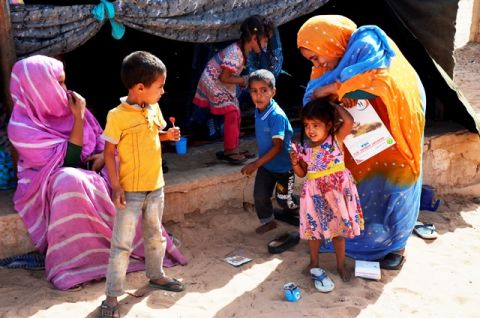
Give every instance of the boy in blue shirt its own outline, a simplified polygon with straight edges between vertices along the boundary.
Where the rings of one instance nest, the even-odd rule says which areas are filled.
[[[261,69],[250,74],[248,85],[249,91],[256,108],[255,115],[255,128],[256,138],[259,154],[259,158],[243,167],[241,173],[248,176],[257,171],[254,187],[254,201],[256,211],[262,225],[256,229],[257,234],[262,234],[277,227],[274,216],[271,197],[275,188],[277,202],[284,210],[294,210],[298,208],[292,197],[294,178],[289,155],[293,130],[285,113],[273,99],[276,92],[274,75],[269,70]]]

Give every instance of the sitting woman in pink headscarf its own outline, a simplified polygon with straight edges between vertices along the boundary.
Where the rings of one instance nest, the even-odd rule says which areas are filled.
[[[110,199],[110,186],[102,171],[104,142],[100,137],[102,130],[95,118],[85,106],[85,99],[77,93],[66,90],[64,68],[60,61],[44,56],[32,56],[17,62],[13,68],[10,89],[14,105],[12,114],[8,125],[8,136],[19,155],[18,166],[18,185],[14,197],[14,205],[24,222],[34,244],[39,251],[46,254],[45,265],[48,280],[58,289],[68,289],[78,284],[106,276],[115,209]],[[128,271],[144,270],[144,255],[141,234],[137,232]],[[178,264],[186,264],[186,259],[167,236],[167,252],[164,265],[168,267]]]

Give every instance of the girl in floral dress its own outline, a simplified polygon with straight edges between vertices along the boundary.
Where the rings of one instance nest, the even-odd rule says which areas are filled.
[[[320,245],[325,241],[332,241],[335,249],[337,265],[337,270],[342,280],[346,281],[350,280],[350,274],[345,267],[345,238],[352,238],[359,235],[363,227],[363,218],[358,193],[352,176],[349,170],[345,168],[342,147],[344,138],[350,133],[353,125],[353,117],[341,106],[330,102],[326,99],[318,99],[310,102],[302,109],[301,118],[304,127],[305,135],[309,140],[301,146],[294,147],[290,154],[294,173],[300,177],[306,177],[300,199],[300,237],[309,241],[310,262],[307,268],[311,273],[318,272],[319,262],[318,257]],[[335,123],[336,113],[341,119],[338,124]],[[329,278],[322,272],[322,277]]]

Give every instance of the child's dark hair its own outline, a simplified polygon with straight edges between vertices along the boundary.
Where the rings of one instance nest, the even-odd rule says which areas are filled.
[[[262,81],[266,83],[271,89],[275,88],[275,78],[273,73],[265,69],[260,69],[251,73],[248,78],[248,86],[249,88],[252,81]]]
[[[259,47],[261,47],[260,42],[260,37],[265,37],[269,38],[273,35],[274,29],[274,25],[271,21],[266,18],[259,15],[253,15],[248,18],[241,24],[240,29],[240,39],[242,51],[244,54],[245,61],[246,61],[246,57],[243,51],[243,44],[250,40],[256,34]]]
[[[331,127],[329,133],[329,134],[334,135],[335,120],[336,116],[335,115],[336,111],[334,106],[330,101],[328,97],[324,98],[314,99],[309,102],[302,108],[300,118],[302,125],[305,119],[309,119],[320,120],[326,124],[330,123]],[[304,144],[304,130],[302,129],[301,139],[301,143]]]
[[[141,83],[148,87],[160,76],[166,74],[166,68],[163,62],[157,57],[149,52],[141,51],[136,51],[125,57],[122,63],[121,70],[121,78],[122,82],[127,89],[131,88],[136,84]]]

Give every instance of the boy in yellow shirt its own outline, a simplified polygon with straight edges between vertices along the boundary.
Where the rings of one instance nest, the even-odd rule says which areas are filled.
[[[161,222],[164,204],[164,182],[162,169],[161,146],[160,141],[170,140],[179,141],[180,131],[178,127],[162,131],[167,126],[157,102],[163,94],[166,77],[166,67],[159,58],[147,52],[137,51],[127,56],[123,61],[121,71],[121,79],[128,91],[128,96],[121,98],[121,104],[108,112],[106,127],[102,136],[105,141],[104,155],[106,168],[112,187],[112,199],[117,209],[112,237],[109,262],[106,280],[106,300],[102,302],[101,317],[119,317],[117,298],[124,293],[124,283],[136,227],[141,214],[146,267],[146,273],[151,287],[177,292],[184,291],[184,286],[180,281],[165,276],[163,265],[166,243],[161,231]],[[115,149],[117,149],[119,162],[118,174],[115,159]]]

